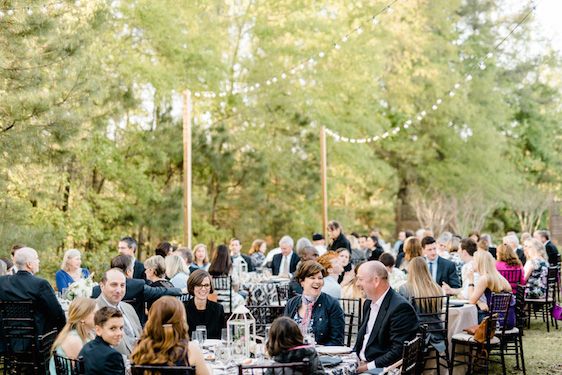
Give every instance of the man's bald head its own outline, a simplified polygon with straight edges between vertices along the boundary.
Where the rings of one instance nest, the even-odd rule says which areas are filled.
[[[364,269],[364,273],[375,276],[378,278],[383,279],[388,279],[388,272],[384,264],[379,261],[369,261],[360,265],[359,270]]]
[[[388,272],[384,264],[378,261],[369,261],[364,263],[359,267],[357,275],[357,284],[365,293],[368,299],[375,301],[387,291],[389,287],[388,276]]]

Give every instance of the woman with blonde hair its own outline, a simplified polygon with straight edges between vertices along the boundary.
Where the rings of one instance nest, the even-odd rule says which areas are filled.
[[[544,245],[537,239],[532,238],[524,241],[524,250],[527,260],[524,267],[525,273],[525,279],[527,280],[526,289],[526,298],[533,299],[537,299],[544,298],[547,286],[547,279],[549,263],[547,262],[548,257]]]
[[[189,340],[188,329],[185,310],[181,302],[173,297],[164,296],[157,300],[149,311],[148,320],[138,343],[131,354],[131,363],[138,365],[194,366],[196,375],[210,375],[211,373],[205,362],[202,352],[197,343]]]
[[[468,282],[468,288],[469,302],[478,306],[478,321],[481,322],[488,312],[492,293],[512,293],[512,288],[509,282],[500,274],[496,268],[495,261],[492,255],[486,251],[475,251],[473,258],[473,268],[466,272],[466,278]],[[508,329],[514,326],[515,318],[515,312],[514,307],[509,310],[507,321],[507,325]],[[478,282],[474,285],[474,273],[479,273]],[[480,299],[484,294],[486,302]]]
[[[207,247],[201,243],[196,245],[193,249],[193,263],[190,265],[189,270],[190,273],[196,270],[200,269],[208,271],[210,265],[207,253]]]
[[[497,248],[496,252],[497,260],[496,264],[496,268],[500,274],[506,278],[512,287],[512,292],[516,293],[517,288],[517,284],[524,285],[525,281],[524,269],[520,260],[511,246],[506,244],[500,244]],[[515,274],[512,279],[506,276],[511,276],[511,274]],[[516,277],[517,272],[515,271],[519,271],[519,277]]]
[[[420,240],[416,237],[410,237],[405,240],[403,248],[404,252],[399,254],[396,261],[396,267],[405,272],[408,272],[408,266],[412,259],[416,257],[422,257],[422,248]]]
[[[94,315],[97,309],[96,300],[88,298],[79,297],[73,300],[69,307],[67,322],[57,337],[52,346],[51,353],[60,356],[72,359],[77,359],[80,352],[84,344],[95,338],[95,332]],[[55,374],[54,358],[51,358],[49,366],[51,374]]]
[[[363,291],[357,284],[357,272],[360,265],[364,263],[362,262],[357,264],[352,271],[354,276],[348,281],[344,280],[342,283],[341,297],[351,299],[365,299],[365,295]]]
[[[177,288],[183,289],[187,287],[188,273],[188,269],[183,260],[179,255],[172,255],[165,257],[166,275],[172,284]]]
[[[89,277],[90,273],[87,269],[81,267],[81,254],[79,250],[75,249],[70,249],[65,252],[61,266],[61,270],[60,268],[55,274],[57,290],[62,293],[64,289],[68,288],[69,285],[84,278]]]

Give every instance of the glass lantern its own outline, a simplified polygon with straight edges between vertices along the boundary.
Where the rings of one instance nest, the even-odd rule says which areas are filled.
[[[227,322],[227,340],[231,350],[232,356],[236,358],[237,357],[249,358],[252,348],[255,347],[255,319],[247,308],[243,305],[236,308]]]

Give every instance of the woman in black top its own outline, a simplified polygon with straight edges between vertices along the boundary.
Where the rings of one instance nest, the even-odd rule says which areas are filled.
[[[221,339],[221,329],[225,327],[225,323],[224,310],[221,304],[208,300],[209,294],[214,292],[212,285],[211,278],[208,272],[200,269],[193,272],[190,276],[187,283],[188,292],[193,298],[184,303],[187,315],[187,320],[189,333],[190,337],[198,325],[202,325],[206,326],[207,334],[207,338],[212,339]]]
[[[329,234],[330,239],[331,237],[331,242],[327,249],[327,250],[331,250],[335,251],[341,248],[345,248],[351,252],[351,247],[350,243],[343,233],[343,229],[340,223],[336,221],[330,221],[327,227]]]
[[[228,248],[226,245],[222,244],[218,246],[216,251],[213,257],[208,271],[210,275],[215,276],[228,276],[230,273],[232,267],[232,263]]]

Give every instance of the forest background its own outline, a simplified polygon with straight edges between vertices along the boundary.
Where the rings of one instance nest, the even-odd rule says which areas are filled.
[[[24,243],[39,250],[44,275],[54,275],[65,249],[77,248],[85,253],[85,263],[96,272],[104,270],[120,236],[131,235],[139,240],[143,258],[160,240],[182,242],[182,142],[181,93],[188,88],[194,92],[193,151],[193,243],[219,244],[233,235],[242,239],[246,250],[254,238],[266,238],[272,247],[284,233],[299,238],[322,230],[319,131],[323,125],[347,137],[382,135],[427,109],[427,116],[408,129],[375,143],[361,144],[328,141],[329,217],[341,221],[347,231],[367,232],[377,226],[388,240],[403,228],[429,227],[437,232],[448,229],[465,236],[472,229],[500,235],[509,230],[528,231],[549,225],[547,212],[560,200],[562,182],[561,67],[559,54],[538,37],[532,15],[498,49],[494,48],[533,6],[526,2],[474,0],[401,0],[372,20],[389,2],[360,0],[278,0],[270,3],[253,0],[142,0],[55,2],[0,1],[0,247],[5,256],[13,243]],[[447,94],[456,82],[464,84],[452,97]],[[431,104],[443,97],[439,110],[431,111]],[[360,27],[360,31],[342,41],[342,36]]]

